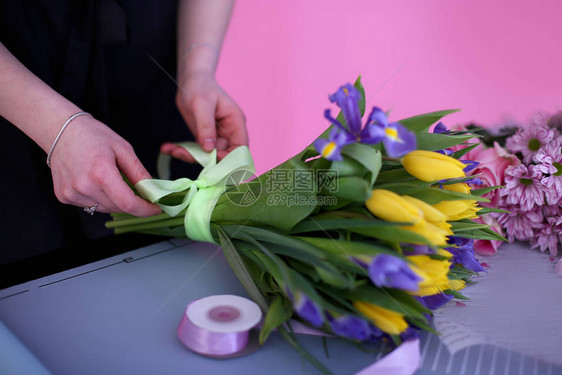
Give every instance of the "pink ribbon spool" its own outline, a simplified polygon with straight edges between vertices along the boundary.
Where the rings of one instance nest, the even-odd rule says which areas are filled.
[[[207,297],[191,302],[183,315],[178,328],[178,337],[185,346],[196,353],[212,357],[227,357],[240,352],[247,347],[250,329],[256,326],[261,320],[262,314],[260,309],[254,302],[242,297],[231,295],[217,295]]]

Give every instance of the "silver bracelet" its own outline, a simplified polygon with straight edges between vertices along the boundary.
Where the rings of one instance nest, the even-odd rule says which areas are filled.
[[[48,154],[46,161],[48,166],[51,167],[50,162],[51,162],[51,158],[56,145],[65,129],[70,123],[72,121],[76,118],[80,116],[85,115],[92,117],[93,117],[90,113],[84,112],[79,112],[68,118],[68,119],[64,124],[59,132],[52,145]]]

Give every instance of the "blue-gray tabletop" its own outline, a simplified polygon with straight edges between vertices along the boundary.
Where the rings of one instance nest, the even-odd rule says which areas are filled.
[[[317,374],[317,370],[305,361],[277,334],[272,334],[264,346],[248,356],[222,360],[206,358],[187,350],[176,337],[177,326],[188,303],[193,300],[215,294],[233,294],[245,296],[245,292],[229,267],[219,248],[210,244],[170,240],[0,291],[0,355],[0,374],[138,374],[269,374]],[[492,345],[478,345],[450,355],[437,336],[424,334],[421,341],[422,364],[416,375],[447,374],[506,374],[562,374],[561,368]],[[381,354],[363,352],[353,345],[337,338],[327,338],[326,352],[321,337],[299,334],[299,341],[317,358],[336,374],[353,374],[379,359]]]

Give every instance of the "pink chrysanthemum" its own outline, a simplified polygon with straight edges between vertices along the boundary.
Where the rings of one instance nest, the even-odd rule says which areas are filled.
[[[558,217],[553,216],[549,217],[546,217],[544,222],[540,229],[536,230],[536,236],[533,238],[531,238],[531,248],[539,248],[541,252],[544,252],[547,248],[552,256],[556,256],[558,252],[558,247],[560,240],[560,234],[562,230],[562,220],[559,215]]]
[[[560,138],[557,138],[547,145],[542,149],[538,151],[533,160],[536,164],[536,169],[545,175],[543,176],[540,181],[543,186],[543,190],[548,204],[553,205],[558,203],[562,198],[562,148],[560,144]]]
[[[506,140],[506,147],[510,152],[515,153],[520,152],[523,156],[523,161],[526,165],[531,162],[533,158],[540,148],[548,144],[558,137],[559,135],[558,131],[547,126],[547,118],[539,114],[535,119],[532,126],[520,129],[512,136]]]
[[[541,181],[543,174],[534,165],[526,166],[523,163],[518,165],[508,167],[505,172],[505,187],[501,192],[502,197],[507,205],[521,206],[517,211],[529,211],[536,206],[541,206],[545,204],[543,188]]]
[[[506,230],[507,236],[509,241],[519,240],[522,241],[527,241],[535,237],[534,228],[540,228],[543,222],[543,215],[540,207],[536,207],[533,211],[521,212],[519,205],[506,205],[505,202],[500,202],[500,207],[510,212],[506,213],[502,213],[498,214],[497,220]]]

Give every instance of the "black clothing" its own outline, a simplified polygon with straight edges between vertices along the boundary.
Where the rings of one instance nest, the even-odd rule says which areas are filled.
[[[162,70],[175,77],[176,69],[176,0],[0,0],[0,41],[32,72],[62,95],[112,128],[132,145],[141,161],[152,175],[156,175],[155,164],[160,145],[166,141],[182,141],[192,137],[175,106],[176,85]],[[45,162],[46,155],[37,145],[4,119],[0,117],[0,168],[3,182],[0,186],[3,207],[0,225],[1,242],[0,265],[62,249],[78,251],[91,239],[107,236],[112,233],[103,226],[109,215],[97,213],[93,216],[87,215],[81,209],[59,203],[54,194],[50,171]],[[176,163],[175,177],[196,175],[197,167]]]

